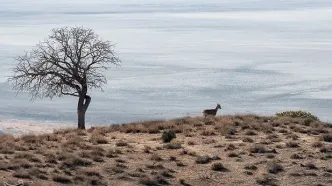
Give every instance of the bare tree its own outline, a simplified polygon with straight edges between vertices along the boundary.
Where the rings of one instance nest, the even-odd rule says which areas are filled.
[[[104,41],[90,29],[79,27],[64,27],[62,28],[53,29],[51,34],[44,41],[39,43],[30,51],[21,56],[17,57],[18,64],[13,70],[13,74],[8,80],[18,92],[28,91],[31,95],[32,99],[48,97],[52,99],[53,97],[67,95],[78,97],[77,113],[78,117],[78,129],[85,129],[85,115],[92,98],[88,95],[88,91],[94,88],[101,89],[108,81],[103,73],[113,64],[119,65],[120,61],[114,50],[114,45],[109,41]]]

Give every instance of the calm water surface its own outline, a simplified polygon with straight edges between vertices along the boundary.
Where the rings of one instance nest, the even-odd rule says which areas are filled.
[[[5,82],[10,73],[9,69],[15,65],[13,58],[29,49],[49,34],[52,28],[64,26],[84,26],[94,29],[102,38],[113,41],[116,45],[116,50],[123,62],[121,68],[113,68],[107,74],[109,81],[103,92],[92,92],[92,102],[87,113],[87,121],[90,125],[119,123],[131,121],[154,119],[164,119],[189,115],[194,116],[200,114],[203,108],[213,108],[218,101],[222,106],[221,114],[248,113],[266,114],[271,115],[279,111],[300,109],[310,111],[326,121],[332,121],[331,109],[332,103],[332,0],[258,0],[254,1],[234,0],[172,0],[146,1],[130,0],[122,1],[108,0],[52,1],[48,0],[36,1],[0,0],[0,121],[15,120],[58,123],[76,123],[76,98],[70,97],[31,101],[26,93],[17,96]]]

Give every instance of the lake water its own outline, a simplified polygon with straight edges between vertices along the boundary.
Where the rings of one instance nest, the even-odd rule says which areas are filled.
[[[15,120],[55,123],[76,123],[76,97],[69,97],[31,101],[27,94],[16,95],[5,82],[10,73],[10,69],[15,65],[14,56],[22,54],[47,36],[52,28],[67,26],[83,26],[91,28],[104,39],[110,40],[116,43],[116,50],[122,61],[122,68],[112,68],[107,75],[109,81],[103,92],[95,91],[91,93],[92,101],[87,113],[87,121],[88,125],[108,124],[151,119],[164,119],[189,115],[193,116],[201,114],[202,109],[215,107],[217,102],[223,106],[219,114],[251,113],[272,115],[280,111],[301,109],[312,112],[325,121],[332,121],[331,109],[332,103],[332,0],[326,0],[189,0],[132,0],[120,1],[116,0],[38,1],[0,0],[0,121]]]

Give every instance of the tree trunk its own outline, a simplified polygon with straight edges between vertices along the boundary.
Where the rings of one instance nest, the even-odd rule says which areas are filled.
[[[78,129],[85,129],[85,114],[88,107],[91,101],[91,97],[87,95],[83,96],[80,96],[79,98],[77,110],[78,118]]]

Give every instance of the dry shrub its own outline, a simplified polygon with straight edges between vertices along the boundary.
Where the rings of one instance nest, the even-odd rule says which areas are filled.
[[[157,154],[152,154],[151,158],[149,158],[153,161],[161,161],[164,159],[162,157]]]
[[[161,138],[162,138],[162,139],[164,143],[168,143],[172,141],[172,140],[176,138],[176,135],[174,131],[170,130],[168,131],[164,131]]]
[[[174,128],[174,122],[167,122],[160,120],[156,120],[154,121],[138,122],[134,123],[124,124],[117,128],[122,132],[129,133],[158,133],[161,131],[159,130]]]
[[[265,139],[268,140],[270,140],[272,142],[280,142],[281,140],[278,135],[274,134],[271,134],[267,135]]]
[[[231,151],[236,149],[235,145],[233,144],[228,144],[226,148],[225,147],[225,151]]]
[[[61,137],[55,134],[42,134],[44,135],[40,135],[39,138],[41,141],[50,141],[57,142],[61,141]]]
[[[222,163],[216,163],[212,164],[211,170],[212,169],[214,171],[224,172],[229,171]]]
[[[77,157],[73,155],[72,155],[68,157],[62,162],[62,166],[60,167],[67,168],[74,168],[82,166],[84,167],[89,166],[93,163],[88,160],[83,158],[81,158]]]
[[[48,174],[47,171],[43,171],[37,168],[31,168],[33,169],[29,169],[28,173],[39,179],[46,180],[49,178],[46,176]]]
[[[24,153],[19,153],[14,156],[14,158],[19,159],[24,159],[28,160],[32,162],[41,162],[41,160],[33,154],[28,152],[22,152]]]
[[[246,137],[242,139],[243,142],[252,143],[255,141],[251,138],[247,137]]]
[[[260,185],[264,185],[265,186],[265,185],[274,186],[278,186],[277,181],[276,179],[269,175],[265,175],[261,178],[257,178],[256,183]]]
[[[207,130],[202,131],[200,134],[204,136],[211,136],[216,135],[216,134],[214,130],[210,130],[206,129]]]
[[[182,147],[181,143],[177,142],[172,143],[174,142],[166,144],[163,146],[165,149],[178,149],[182,148]]]
[[[267,169],[269,173],[276,174],[284,170],[282,166],[282,165],[279,164],[274,161],[273,162],[269,162],[267,165]]]
[[[257,133],[256,132],[252,130],[249,130],[245,132],[245,135],[254,136],[252,135],[257,135]]]
[[[193,145],[196,145],[196,142],[191,140],[186,143],[191,146]]]
[[[150,177],[146,177],[140,178],[139,183],[143,185],[149,186],[160,185],[169,185],[168,181],[161,177],[157,176],[152,178]]]
[[[86,177],[90,177],[95,176],[99,178],[102,178],[102,176],[97,170],[91,169],[84,169],[86,170],[81,170],[79,171],[79,175],[84,175]]]
[[[13,154],[15,153],[16,145],[14,143],[6,142],[2,142],[4,143],[0,143],[0,153],[3,154]]]
[[[70,135],[66,136],[66,141],[60,145],[62,146],[62,147],[66,149],[74,150],[78,148],[82,149],[82,148],[85,144],[85,142],[83,138],[79,136],[73,135]]]
[[[228,157],[233,157],[231,158],[235,157],[239,157],[240,155],[239,154],[235,152],[232,152],[228,154]]]
[[[291,148],[298,148],[299,146],[299,144],[298,143],[294,141],[291,141],[286,143],[286,147]]]
[[[64,184],[68,184],[72,182],[71,178],[67,176],[59,175],[54,175],[52,178],[53,181]]]
[[[308,169],[313,170],[317,170],[318,169],[315,164],[314,164],[310,162],[303,165],[303,164],[300,165],[307,168]]]
[[[107,144],[108,142],[107,138],[102,135],[101,133],[97,132],[93,132],[90,137],[89,141],[93,144]]]
[[[244,169],[249,170],[256,170],[259,168],[257,166],[253,165],[246,165],[244,168]]]
[[[97,186],[107,186],[107,183],[103,182],[105,181],[102,181],[100,177],[96,176],[90,176],[92,177],[88,177],[86,183],[86,185]]]
[[[128,146],[128,143],[124,141],[120,140],[121,141],[116,142],[116,146],[121,147]]]
[[[314,121],[319,121],[319,118],[318,117],[314,115],[309,112],[299,110],[297,111],[288,111],[277,113],[276,112],[276,116],[280,117],[284,117],[299,118],[307,120],[310,120],[309,124]]]
[[[209,156],[205,155],[206,156],[198,156],[196,160],[196,163],[199,164],[206,164],[211,162],[212,160],[213,159]]]
[[[293,159],[304,159],[304,157],[297,153],[293,153],[295,154],[292,154],[290,158]]]
[[[52,152],[48,152],[44,154],[44,160],[46,163],[57,164],[57,160],[58,160],[57,156]]]
[[[67,128],[65,129],[55,129],[53,132],[53,134],[64,135],[66,134],[75,132],[77,129],[78,128]]]
[[[195,157],[197,156],[197,152],[193,151],[194,150],[183,149],[180,154],[183,155],[189,155]]]
[[[324,134],[326,135],[322,135],[321,139],[326,142],[328,142],[332,143],[332,134]]]
[[[23,159],[12,159],[8,164],[7,169],[14,170],[23,169],[27,169],[32,167],[32,163],[31,165],[27,160]]]
[[[12,174],[13,176],[14,177],[24,179],[31,179],[32,178],[30,173],[25,170],[19,170],[17,171]]]
[[[119,156],[117,155],[122,153],[121,150],[117,149],[116,150],[114,149],[109,149],[106,154],[106,157],[111,158],[112,158],[118,157]]]
[[[89,158],[97,162],[103,162],[103,158],[101,158],[105,156],[105,150],[103,149],[101,150],[84,150],[79,153],[79,156],[83,158]],[[95,149],[97,149],[96,147]]]
[[[285,134],[288,133],[288,130],[286,129],[281,129],[280,128],[279,133]]]
[[[248,150],[250,151],[248,152],[255,153],[267,153],[268,151],[265,146],[264,146],[260,144],[256,144]]]
[[[24,135],[26,136],[22,136],[20,139],[26,143],[37,143],[41,142],[41,141],[40,137],[39,137],[35,135]]]
[[[87,136],[88,135],[86,130],[77,129],[76,131],[76,135],[81,136]]]
[[[320,148],[324,146],[324,144],[322,142],[318,141],[314,142],[313,142],[311,146],[315,148]]]

